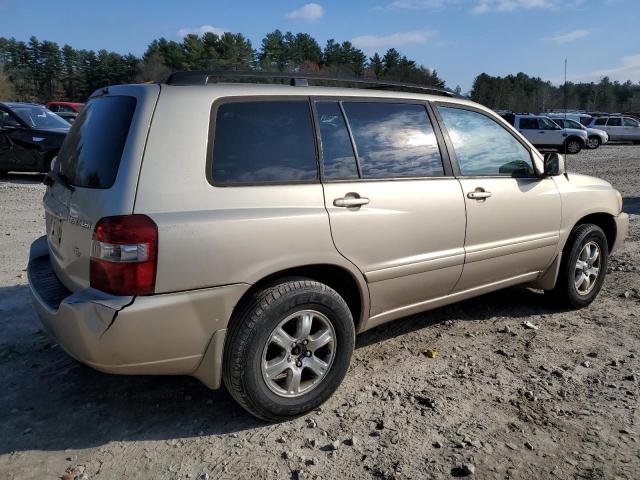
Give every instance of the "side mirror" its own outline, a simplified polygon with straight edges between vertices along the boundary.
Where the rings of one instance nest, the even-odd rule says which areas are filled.
[[[564,175],[566,171],[565,168],[565,160],[563,155],[559,153],[550,153],[545,155],[544,164],[544,172],[546,176],[557,176]]]

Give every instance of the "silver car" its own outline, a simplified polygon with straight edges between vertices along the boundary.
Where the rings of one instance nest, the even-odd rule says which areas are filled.
[[[233,397],[253,415],[271,422],[299,416],[321,404],[338,388],[349,366],[356,334],[390,321],[514,285],[531,284],[571,308],[582,308],[594,300],[603,284],[610,254],[623,243],[629,225],[620,194],[602,179],[565,172],[562,154],[541,155],[520,133],[487,108],[439,90],[367,82],[367,89],[308,86],[308,78],[292,78],[292,85],[216,83],[207,73],[175,73],[167,83],[114,86],[97,91],[76,119],[47,179],[44,200],[47,235],[33,242],[27,271],[35,308],[47,330],[72,357],[101,371],[124,374],[190,374],[214,389],[224,383]]]
[[[607,117],[595,117],[589,126],[595,128],[606,131],[612,141],[627,141],[636,144],[640,144],[640,122],[632,117],[620,116],[611,116]]]

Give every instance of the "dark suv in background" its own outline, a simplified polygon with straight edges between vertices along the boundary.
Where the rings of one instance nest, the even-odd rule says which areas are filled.
[[[57,154],[69,129],[70,124],[57,115],[41,105],[26,103],[0,103],[0,175],[8,171],[25,172],[49,172],[51,161]]]

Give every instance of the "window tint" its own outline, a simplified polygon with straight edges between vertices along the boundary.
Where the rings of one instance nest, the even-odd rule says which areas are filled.
[[[439,106],[438,108],[453,145],[462,175],[495,175],[524,176],[533,175],[534,171],[529,151],[504,128],[496,122],[487,116],[473,111],[450,107]]]
[[[214,182],[224,184],[276,183],[309,181],[317,179],[316,152],[309,104],[306,100],[282,101],[231,102],[220,105],[216,115],[212,165]]]
[[[537,119],[533,118],[521,118],[519,122],[519,128],[522,129],[538,129],[538,123]]]
[[[594,125],[598,125],[601,126],[606,125],[607,121],[607,118],[597,118],[594,123]]]
[[[322,142],[323,174],[325,178],[334,179],[345,179],[358,178],[358,172],[356,160],[351,142],[345,121],[338,102],[317,102],[316,105]]]
[[[386,103],[382,102],[344,102],[343,107],[353,134],[363,178],[382,178],[440,176],[444,175],[443,166],[436,138],[424,105]]]
[[[636,127],[639,125],[638,122],[632,119],[628,118],[624,118],[624,126],[632,127]]]
[[[66,177],[71,184],[82,187],[95,188],[108,188],[112,186],[116,177],[136,104],[136,98],[125,96],[108,96],[92,99],[72,125],[58,154],[59,171]]]
[[[621,118],[612,118],[614,117],[608,119],[607,126],[621,126],[622,124]]]

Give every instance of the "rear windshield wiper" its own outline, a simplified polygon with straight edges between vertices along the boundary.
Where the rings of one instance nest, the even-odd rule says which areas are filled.
[[[43,182],[45,185],[50,186],[55,182],[57,182],[72,192],[75,191],[75,187],[72,185],[64,174],[52,171],[49,171],[45,177],[44,176]]]

